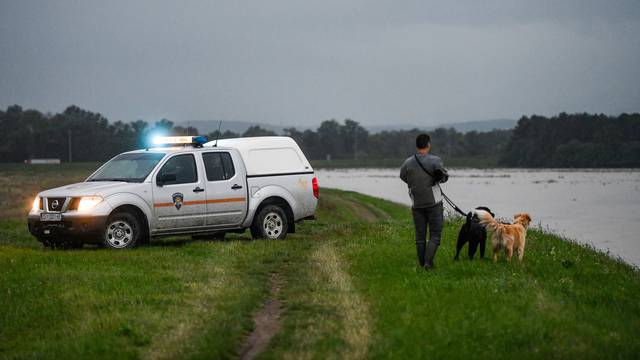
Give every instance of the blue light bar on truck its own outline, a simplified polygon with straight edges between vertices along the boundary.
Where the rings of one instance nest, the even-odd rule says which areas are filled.
[[[188,145],[201,146],[209,140],[206,136],[158,136],[153,139],[153,145]]]

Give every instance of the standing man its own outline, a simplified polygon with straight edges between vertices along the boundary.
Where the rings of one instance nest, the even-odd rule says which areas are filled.
[[[434,155],[429,154],[431,147],[430,136],[424,133],[417,136],[416,141],[417,153],[405,160],[401,168],[400,177],[408,186],[410,196],[412,200],[412,212],[415,229],[415,240],[419,264],[427,270],[433,269],[435,255],[440,242],[443,223],[443,211],[442,194],[438,183],[445,183],[448,179],[448,175],[440,158]],[[426,244],[426,236],[427,226],[429,230],[429,242]]]

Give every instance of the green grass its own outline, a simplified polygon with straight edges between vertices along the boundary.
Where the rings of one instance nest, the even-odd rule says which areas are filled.
[[[253,325],[251,315],[269,295],[271,273],[278,272],[283,280],[280,298],[283,305],[282,329],[272,340],[262,358],[616,358],[636,358],[640,350],[640,274],[636,269],[591,249],[536,230],[530,230],[524,262],[452,260],[459,222],[447,222],[433,273],[417,268],[409,208],[352,192],[322,190],[318,222],[301,224],[299,232],[283,241],[250,241],[248,235],[234,235],[222,242],[193,241],[183,238],[167,238],[149,246],[127,251],[111,251],[88,248],[75,251],[45,251],[27,233],[24,219],[0,220],[0,358],[227,358],[237,356],[238,348]]]
[[[87,249],[80,251],[46,251],[38,248],[7,245],[0,246],[0,262],[4,275],[0,280],[2,311],[0,318],[0,356],[68,358],[84,357],[137,358],[143,353],[155,358],[192,357],[201,354],[213,357],[227,357],[233,355],[243,333],[252,326],[248,317],[268,291],[267,277],[275,262],[287,255],[283,244],[253,243],[239,240],[223,243],[165,241],[158,245],[122,252]],[[17,243],[24,243],[27,239],[19,239]]]

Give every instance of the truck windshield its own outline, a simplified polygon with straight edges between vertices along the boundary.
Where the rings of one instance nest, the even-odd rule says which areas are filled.
[[[108,162],[86,181],[113,181],[136,182],[142,182],[155,167],[158,163],[165,155],[164,153],[130,153],[119,155]]]

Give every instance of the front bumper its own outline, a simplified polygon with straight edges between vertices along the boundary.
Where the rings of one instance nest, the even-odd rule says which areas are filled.
[[[41,238],[57,236],[63,236],[81,239],[87,242],[99,242],[105,229],[107,216],[91,216],[87,215],[75,216],[66,216],[63,212],[61,221],[41,221],[39,215],[29,215],[28,220],[28,228],[30,233],[37,238]]]

